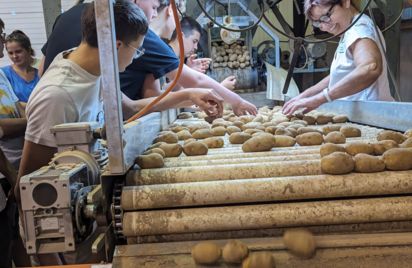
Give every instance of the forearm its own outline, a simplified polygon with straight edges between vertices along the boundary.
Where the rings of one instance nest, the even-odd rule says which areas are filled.
[[[356,67],[353,71],[337,83],[331,86],[329,90],[329,95],[332,100],[338,99],[355,94],[360,92],[374,83],[381,73],[377,70],[378,71],[371,70],[369,65],[361,65]]]
[[[193,70],[186,66],[184,66],[183,69],[182,74],[179,80],[179,84],[185,88],[211,88],[215,90],[224,100],[226,102],[232,105],[237,104],[243,100],[240,96],[226,88],[216,81],[206,75],[199,72]],[[172,79],[174,77],[169,77]]]
[[[330,77],[329,75],[327,76],[319,82],[313,86],[304,91],[301,95],[301,97],[305,98],[313,96],[322,92],[322,90],[328,87],[330,79]]]
[[[24,118],[6,118],[4,119],[0,119],[0,127],[3,133],[3,137],[7,138],[12,137],[24,135],[27,123],[27,120]]]
[[[17,179],[17,172],[7,159],[4,154],[0,147],[0,173],[4,175],[10,184],[11,185],[14,187],[15,184]]]

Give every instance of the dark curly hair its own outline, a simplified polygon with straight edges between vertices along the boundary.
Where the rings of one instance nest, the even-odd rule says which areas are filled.
[[[35,54],[33,48],[32,50],[31,42],[29,38],[23,31],[19,30],[14,30],[13,32],[6,37],[6,43],[12,42],[16,42],[21,46],[27,51],[29,52],[31,56],[34,56]]]

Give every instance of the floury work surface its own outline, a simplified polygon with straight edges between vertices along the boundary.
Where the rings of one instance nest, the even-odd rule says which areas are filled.
[[[306,146],[276,147],[264,152],[243,152],[241,144],[231,144],[227,133],[223,138],[224,144],[223,148],[209,149],[207,155],[187,156],[183,153],[177,157],[164,158],[164,167],[148,169],[136,169],[128,173],[127,184],[123,189],[121,197],[123,234],[127,237],[128,245],[116,247],[113,265],[120,267],[196,267],[191,255],[191,248],[200,240],[211,240],[222,246],[230,239],[241,239],[252,252],[271,252],[278,267],[409,267],[412,241],[412,187],[410,180],[412,171],[386,171],[374,173],[352,173],[339,175],[323,174],[321,167],[320,145]],[[314,233],[317,246],[316,256],[308,260],[300,259],[289,254],[281,238],[284,231],[296,227],[309,229]],[[378,134],[383,130],[371,126],[348,123],[330,124],[326,126],[340,126],[349,125],[361,130],[361,136],[346,138],[346,144],[357,143],[376,143]],[[182,125],[187,127],[199,123],[201,118],[177,119],[172,126]],[[213,267],[229,267],[220,260]],[[315,129],[322,130],[326,125],[311,125]],[[178,141],[182,146],[185,141]]]

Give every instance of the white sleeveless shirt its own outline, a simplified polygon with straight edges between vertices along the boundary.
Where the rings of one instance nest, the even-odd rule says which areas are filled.
[[[381,37],[384,46],[386,45],[381,31],[377,32],[371,19],[367,15],[363,15],[341,38],[331,65],[330,72],[330,77],[329,88],[331,88],[338,82],[356,68],[352,53],[349,48],[356,40],[366,38],[370,39],[375,42],[380,50],[382,57],[382,72],[376,81],[367,88],[355,94],[340,99],[349,100],[374,101],[394,101],[394,100],[390,93],[388,77],[387,76],[387,63],[384,55],[386,48],[380,45],[379,36]],[[357,15],[352,19],[354,20],[360,15]]]

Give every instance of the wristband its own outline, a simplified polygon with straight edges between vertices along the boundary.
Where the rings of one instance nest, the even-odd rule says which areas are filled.
[[[329,88],[328,87],[323,90],[323,95],[326,99],[328,102],[332,102],[333,101],[330,96],[328,92],[329,92]]]

